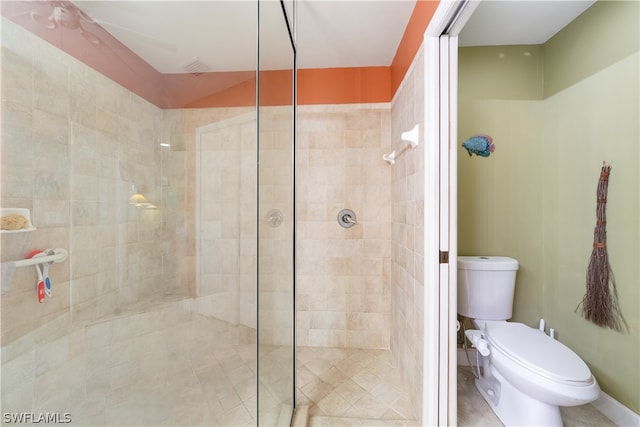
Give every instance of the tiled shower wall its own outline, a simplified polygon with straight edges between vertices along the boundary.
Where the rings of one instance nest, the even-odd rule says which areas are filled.
[[[2,207],[30,207],[37,232],[2,236],[2,260],[19,259],[32,248],[63,247],[71,250],[70,260],[52,267],[55,297],[40,306],[35,300],[32,269],[20,269],[15,273],[11,291],[2,296],[3,320],[3,345],[17,339],[38,328],[45,328],[48,341],[68,331],[69,324],[79,326],[119,312],[123,308],[166,296],[196,296],[195,219],[196,199],[196,175],[195,134],[198,127],[246,113],[248,109],[160,110],[10,22],[2,20],[3,53]],[[367,348],[392,348],[408,378],[421,379],[422,308],[421,263],[421,147],[403,154],[392,167],[382,160],[382,155],[403,146],[398,137],[421,117],[421,70],[415,64],[392,104],[299,106],[297,130],[297,341],[298,345]],[[132,182],[161,210],[141,210],[127,204]],[[346,230],[338,226],[337,213],[346,207],[354,210],[360,224]],[[250,281],[240,287],[239,301],[252,306]],[[253,325],[256,318],[239,318],[241,324]],[[273,301],[285,301],[272,286]],[[170,142],[171,149],[160,148],[159,142]],[[272,326],[273,337],[277,337],[277,319]],[[251,276],[253,264],[242,273]],[[267,207],[280,201],[266,199]]]
[[[422,396],[424,326],[424,266],[423,262],[424,250],[424,163],[425,142],[422,137],[424,131],[424,51],[421,47],[415,58],[392,102],[391,115],[393,148],[406,144],[399,141],[400,134],[418,124],[421,132],[420,145],[413,149],[408,149],[403,155],[399,156],[392,170],[392,290],[393,309],[392,314],[392,331],[391,350],[404,378],[411,390],[417,415],[421,414]]]
[[[424,141],[415,149],[408,149],[399,154],[394,165],[387,164],[381,157],[394,149],[398,154],[408,145],[399,138],[402,132],[412,129],[416,123],[424,133],[424,56],[421,48],[391,104],[298,106],[297,157],[297,316],[297,344],[304,346],[365,348],[390,348],[399,367],[416,400],[413,404],[417,414],[421,414],[424,304],[423,268],[424,238]],[[337,213],[344,208],[353,209],[357,216],[359,225],[344,230],[337,223]]]
[[[256,328],[255,314],[256,306],[255,288],[256,278],[256,182],[255,109],[237,117],[209,124],[210,114],[203,115],[206,124],[198,127],[194,139],[193,149],[189,149],[190,154],[195,160],[195,167],[187,173],[194,175],[195,185],[188,191],[194,195],[195,226],[192,233],[200,239],[194,240],[196,260],[195,294],[199,298],[195,304],[197,311],[236,324],[240,323]],[[193,113],[185,110],[185,117],[192,117]]]
[[[184,162],[184,156],[161,150],[160,144],[166,134],[162,111],[18,26],[2,19],[2,207],[30,208],[36,232],[2,234],[2,261],[21,259],[31,250],[58,247],[69,250],[69,260],[51,267],[52,297],[39,305],[35,293],[35,273],[33,268],[18,268],[7,292],[2,297],[2,344],[6,345],[41,327],[45,327],[47,339],[53,339],[74,328],[120,312],[124,308],[163,298],[168,295],[187,295],[186,281],[180,277],[184,260],[175,256],[185,244],[184,175],[169,173]],[[140,209],[128,204],[132,184],[160,209]],[[164,210],[177,212],[171,219],[163,215]]]
[[[195,276],[190,281],[194,286],[193,295],[198,296],[193,302],[194,311],[252,328],[257,326],[257,298],[260,298],[261,324],[261,343],[280,344],[291,341],[292,297],[293,213],[291,107],[261,107],[260,114],[259,152],[256,151],[256,107],[196,109],[165,111],[165,118],[172,123],[171,145],[178,147],[183,146],[186,151],[187,202],[189,238],[190,258]],[[269,223],[268,216],[273,209],[282,214],[282,223],[276,224]],[[258,231],[261,245],[258,252],[256,235]],[[255,167],[258,154],[260,158],[259,168]],[[198,253],[203,262],[196,263]],[[257,191],[258,178],[260,190],[259,195]]]
[[[256,195],[255,107],[176,110],[159,109],[8,20],[3,20],[2,81],[2,207],[30,208],[36,232],[2,234],[2,261],[21,259],[33,248],[61,247],[69,250],[69,260],[52,266],[53,297],[38,305],[35,295],[35,271],[31,268],[18,268],[11,281],[11,289],[2,296],[2,324],[2,345],[23,337],[32,340],[36,330],[52,339],[72,329],[111,317],[150,309],[153,303],[193,296],[192,310],[256,328]],[[285,212],[285,224],[276,231],[264,227],[265,254],[264,267],[291,258],[291,170],[280,166],[291,162],[291,108],[263,108],[261,135],[263,211],[275,207]],[[196,140],[197,128],[249,116],[247,123],[224,147],[229,151],[235,143],[246,154],[236,159],[238,171],[231,183],[220,174],[214,197],[198,207],[196,174],[199,170]],[[282,335],[283,318],[291,318],[291,308],[282,306],[287,300],[281,285],[290,287],[292,270],[274,268],[262,277],[268,314],[263,326],[275,344]],[[206,234],[229,241],[239,237],[234,263],[222,256],[230,252],[222,246],[208,256],[208,274],[198,287],[196,273],[196,208],[210,221]],[[158,209],[141,209],[128,204],[133,185]],[[225,271],[232,267],[239,278],[228,293]],[[211,164],[203,165],[203,176],[211,178]],[[233,294],[234,304],[225,304],[222,294]],[[240,188],[245,193],[241,200],[236,197]],[[210,306],[225,307],[216,312]]]
[[[360,104],[329,106],[298,106],[297,137],[297,267],[296,299],[297,303],[297,344],[304,346],[374,348],[389,348],[391,332],[391,181],[392,167],[382,160],[382,155],[390,151],[390,104]],[[344,208],[353,209],[359,224],[347,229],[343,228],[337,222],[338,212]]]

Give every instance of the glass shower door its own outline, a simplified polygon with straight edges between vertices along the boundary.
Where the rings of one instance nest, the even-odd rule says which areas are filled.
[[[280,1],[123,2],[101,1],[1,1],[2,115],[0,207],[29,212],[34,228],[0,233],[1,262],[13,262],[38,249],[65,248],[68,258],[51,266],[52,293],[39,303],[35,268],[17,268],[10,279],[2,276],[0,390],[3,412],[16,422],[40,414],[53,414],[70,425],[119,426],[186,426],[289,425],[293,407],[293,50]],[[201,28],[206,49],[190,53],[200,43],[158,40],[173,25],[184,26],[179,33]],[[164,69],[165,60],[179,68]]]
[[[259,71],[258,110],[258,281],[258,426],[284,426],[290,424],[294,405],[294,200],[294,124],[295,117],[294,88],[295,54],[290,34],[291,22],[281,2],[260,2],[259,7],[259,44],[258,67]]]

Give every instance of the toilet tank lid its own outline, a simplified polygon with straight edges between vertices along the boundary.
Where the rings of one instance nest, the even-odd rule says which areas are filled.
[[[485,270],[492,271],[499,270],[501,271],[518,270],[518,261],[512,258],[497,256],[459,256],[457,259],[457,265],[458,269],[469,270]]]

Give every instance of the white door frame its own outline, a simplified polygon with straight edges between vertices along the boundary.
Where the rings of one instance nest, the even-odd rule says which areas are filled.
[[[425,137],[424,251],[424,309],[423,390],[422,425],[439,426],[457,425],[457,344],[456,340],[457,320],[457,148],[457,66],[458,34],[480,2],[476,0],[441,0],[424,35],[425,69]]]

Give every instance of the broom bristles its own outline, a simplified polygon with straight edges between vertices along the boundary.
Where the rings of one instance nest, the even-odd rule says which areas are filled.
[[[628,326],[619,308],[616,288],[612,270],[609,264],[606,249],[600,248],[594,248],[590,260],[586,279],[587,289],[582,301],[578,307],[581,311],[583,317],[599,326],[607,327],[616,331],[628,331]]]

